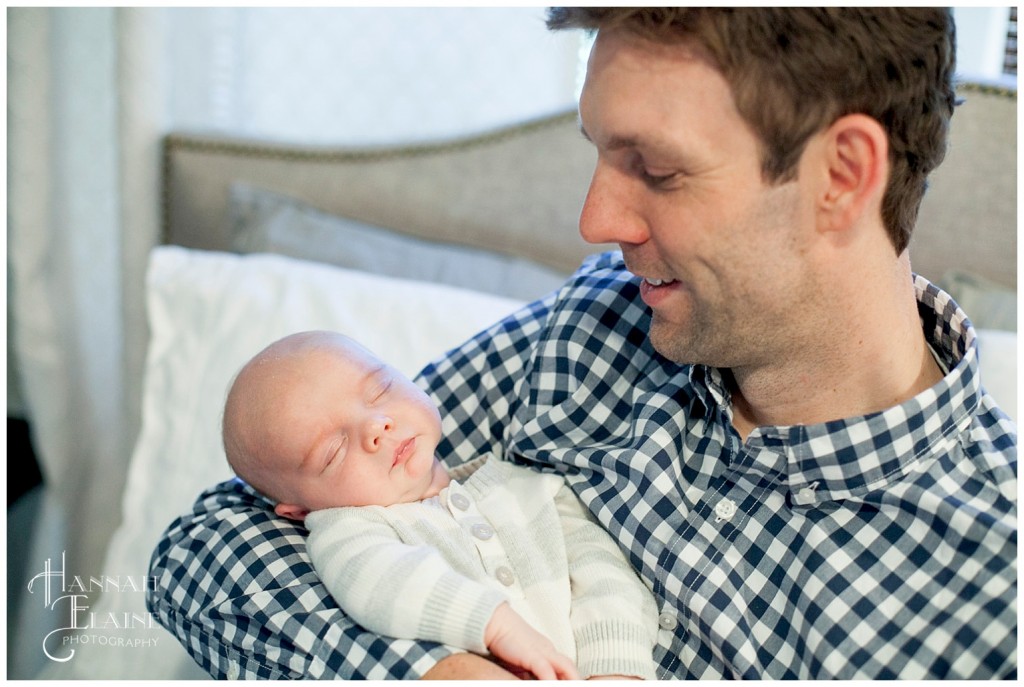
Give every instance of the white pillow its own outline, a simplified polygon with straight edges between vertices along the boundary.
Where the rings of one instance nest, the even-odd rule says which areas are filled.
[[[227,385],[244,362],[270,342],[293,331],[330,328],[349,334],[409,376],[416,374],[425,364],[521,306],[522,302],[441,285],[388,278],[268,254],[245,256],[160,246],[152,252],[147,280],[151,338],[144,377],[142,429],[130,464],[123,504],[123,522],[112,538],[103,570],[105,575],[145,575],[158,538],[173,519],[190,509],[200,491],[232,476],[221,449],[219,427]],[[78,644],[76,656],[64,664],[55,664],[52,678],[148,679],[205,677],[175,638],[157,625],[153,628],[86,633],[118,637],[122,645]],[[143,593],[105,593],[91,610],[100,618],[125,618],[124,613],[146,614]],[[124,641],[155,639],[155,646],[125,646]]]
[[[989,329],[977,329],[978,343],[979,365],[982,385],[991,395],[1002,410],[1016,422],[1017,418],[1017,332]]]

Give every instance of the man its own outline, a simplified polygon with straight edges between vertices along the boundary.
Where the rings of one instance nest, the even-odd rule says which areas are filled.
[[[592,9],[552,10],[551,26],[598,29],[580,105],[581,130],[595,145],[599,159],[579,224],[584,239],[618,242],[623,252],[590,259],[557,295],[533,305],[424,371],[422,378],[446,419],[440,454],[454,464],[486,452],[559,471],[620,545],[658,600],[660,631],[653,658],[660,678],[849,678],[1008,677],[1016,675],[1016,428],[980,386],[974,330],[946,294],[912,274],[906,248],[928,174],[942,159],[952,109],[953,29],[948,11],[925,9]],[[150,602],[186,645],[208,642],[192,653],[215,674],[495,678],[508,675],[484,657],[369,636],[321,601],[315,581],[264,593],[244,566],[213,562],[227,550],[248,566],[279,527],[268,517],[254,532],[235,524],[210,536],[205,528],[236,496],[214,490],[158,548],[154,572],[165,579]],[[208,570],[186,571],[172,561],[207,539],[217,545]],[[276,552],[301,560],[302,549],[275,545]]]

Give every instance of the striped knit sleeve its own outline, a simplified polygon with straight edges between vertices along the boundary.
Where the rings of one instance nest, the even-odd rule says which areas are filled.
[[[403,543],[393,526],[373,507],[331,509],[312,513],[305,519],[309,531],[308,548],[313,565],[338,605],[360,625],[373,632],[397,638],[435,641],[474,652],[485,653],[484,631],[497,606],[505,600],[500,593],[454,571],[437,549],[427,545]]]

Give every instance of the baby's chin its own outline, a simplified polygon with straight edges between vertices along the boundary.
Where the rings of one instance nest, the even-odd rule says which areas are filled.
[[[449,485],[451,479],[446,469],[435,455],[429,465],[429,481],[426,487],[423,498],[428,498],[437,495],[441,490]]]

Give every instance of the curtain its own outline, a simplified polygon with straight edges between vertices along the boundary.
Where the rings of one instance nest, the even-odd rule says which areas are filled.
[[[117,15],[114,9],[78,10],[19,9],[8,12],[8,252],[13,346],[45,483],[48,504],[43,521],[56,532],[70,531],[70,522],[85,523],[56,550],[44,554],[58,558],[62,548],[77,568],[98,570],[103,547],[117,521],[116,497],[123,485],[127,444],[121,316],[121,207],[123,199],[119,153],[122,149],[115,75],[118,45],[114,38]]]
[[[67,568],[77,574],[140,574],[136,571],[102,571],[103,552],[120,519],[121,490],[140,420],[141,376],[145,355],[144,279],[148,252],[159,236],[160,138],[170,130],[200,131],[298,142],[353,144],[426,140],[474,132],[572,106],[579,39],[571,34],[548,34],[540,8],[281,9],[277,8],[10,8],[8,16],[8,376],[16,375],[46,484],[47,510],[36,527],[41,543],[32,565],[66,552]]]

